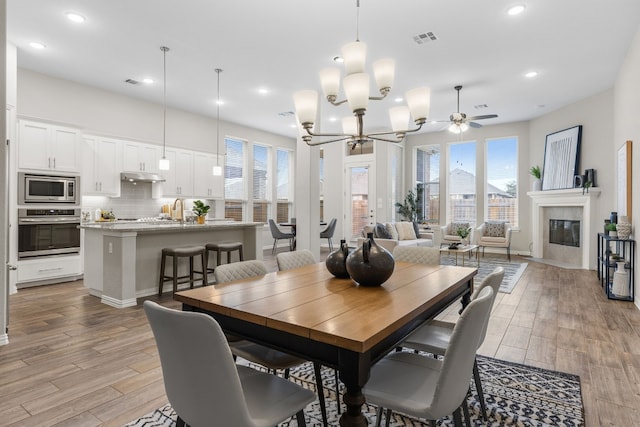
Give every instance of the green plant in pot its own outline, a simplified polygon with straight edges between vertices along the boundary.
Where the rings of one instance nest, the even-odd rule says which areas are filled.
[[[402,217],[408,221],[413,222],[417,222],[420,218],[421,214],[419,205],[418,200],[423,192],[422,188],[418,186],[415,190],[409,190],[404,200],[404,203],[396,202],[397,211]]]
[[[193,207],[192,209],[193,213],[197,216],[199,225],[200,224],[204,224],[205,222],[206,216],[210,209],[210,205],[206,205],[200,200],[195,200],[193,203]]]
[[[469,228],[461,227],[457,229],[456,234],[461,238],[464,245],[468,244],[468,238],[471,232],[471,228]]]
[[[536,165],[530,168],[529,172],[535,179],[533,183],[532,190],[535,191],[540,191],[541,189],[541,171],[540,166]]]
[[[609,223],[605,225],[605,232],[611,237],[617,237],[617,227],[615,223]]]

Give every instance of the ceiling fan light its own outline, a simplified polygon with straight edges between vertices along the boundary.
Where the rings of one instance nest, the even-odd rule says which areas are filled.
[[[373,63],[373,67],[374,75],[376,82],[378,90],[383,91],[381,90],[385,89],[389,90],[393,85],[394,78],[395,72],[395,60],[390,58],[385,58],[377,61]]]
[[[318,99],[318,93],[313,90],[301,90],[303,91],[298,91],[293,94],[294,102],[296,113],[301,124],[309,123],[314,124],[316,118]]]
[[[349,106],[352,111],[362,110],[366,110],[368,104],[370,89],[369,75],[365,73],[354,73],[356,74],[351,74],[345,77],[343,82],[345,95],[347,99]]]
[[[404,106],[398,106],[389,109],[389,115],[393,131],[397,133],[400,132],[405,132],[407,131],[410,118],[410,112],[408,107]]]
[[[463,132],[467,131],[469,129],[469,125],[466,123],[461,123],[460,126],[460,131]]]
[[[347,75],[364,72],[366,57],[366,44],[359,41],[346,44],[342,48],[342,57],[344,58],[344,62]]]
[[[339,91],[340,81],[340,69],[333,67],[331,68],[324,68],[319,71],[320,79],[323,90],[325,97],[337,97]]]
[[[430,111],[430,88],[426,87],[412,89],[406,92],[405,97],[406,98],[408,107],[415,122],[421,120],[425,120],[428,118]]]

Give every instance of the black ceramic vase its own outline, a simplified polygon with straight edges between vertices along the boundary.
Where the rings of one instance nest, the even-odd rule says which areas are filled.
[[[373,233],[369,233],[362,246],[353,252],[347,257],[346,268],[351,278],[361,286],[380,286],[390,277],[393,272],[395,264],[394,260],[390,252],[376,243],[373,238]]]
[[[327,257],[325,262],[326,266],[330,273],[339,278],[348,278],[349,274],[346,268],[346,261],[349,254],[348,244],[347,246],[346,240],[340,240],[340,248],[330,253]]]

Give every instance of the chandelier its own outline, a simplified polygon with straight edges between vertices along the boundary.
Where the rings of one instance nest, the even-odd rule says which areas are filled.
[[[401,142],[406,134],[419,131],[428,118],[430,106],[430,89],[426,87],[411,89],[405,95],[407,106],[399,106],[388,109],[392,130],[365,134],[363,120],[369,101],[383,100],[390,93],[394,78],[395,68],[395,60],[388,58],[381,59],[373,63],[374,77],[380,96],[370,96],[370,75],[364,72],[366,56],[366,44],[359,40],[359,13],[360,1],[356,0],[356,41],[349,43],[342,47],[342,57],[344,61],[346,75],[342,81],[345,99],[338,100],[341,72],[339,68],[328,68],[320,70],[321,85],[327,101],[335,107],[347,103],[353,115],[342,119],[342,133],[315,133],[314,129],[318,104],[318,93],[313,90],[301,90],[293,94],[296,113],[301,126],[306,133],[302,135],[302,139],[311,146],[341,141],[346,141],[353,149],[359,144],[373,140],[395,143]],[[416,127],[409,130],[410,115],[412,117]],[[314,137],[330,139],[313,140]]]

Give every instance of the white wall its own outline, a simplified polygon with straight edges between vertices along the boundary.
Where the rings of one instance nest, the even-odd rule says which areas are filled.
[[[640,176],[638,168],[640,164],[640,83],[638,76],[640,76],[640,27],[632,42],[625,60],[619,72],[614,88],[614,135],[611,147],[614,153],[626,140],[631,140],[635,146],[632,149],[632,188],[636,189],[632,202],[632,216],[631,221],[633,225],[632,235],[637,241],[639,237],[638,228],[639,223],[636,219],[640,217],[640,199],[637,195],[640,188]],[[635,260],[636,269],[634,273],[635,281],[635,304],[640,307],[638,293],[640,289],[638,269],[638,256]],[[612,171],[616,169],[615,159],[610,162]],[[613,199],[612,204],[616,205],[617,201]],[[636,245],[636,250],[640,249]]]

